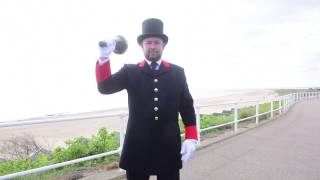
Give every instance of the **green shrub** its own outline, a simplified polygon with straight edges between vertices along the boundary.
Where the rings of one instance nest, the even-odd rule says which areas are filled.
[[[97,134],[88,139],[81,137],[70,139],[66,141],[66,147],[57,147],[53,150],[51,154],[47,155],[48,154],[39,153],[33,162],[29,157],[23,158],[16,160],[11,160],[4,162],[0,162],[0,175],[10,174],[11,173],[18,172],[34,168],[45,166],[51,164],[58,163],[75,159],[83,157],[101,153],[117,149],[119,146],[119,133],[110,133],[104,128],[100,128]],[[94,162],[107,162],[111,161],[107,158],[100,158],[103,160],[94,160],[88,164],[92,165],[97,163]],[[119,158],[117,156],[113,156],[111,159]],[[63,169],[62,167],[58,169]]]
[[[247,107],[244,107],[239,109],[238,118],[238,119],[242,119],[253,116],[256,114],[256,110],[255,106],[251,106]]]
[[[41,153],[39,154],[38,154],[37,158],[34,164],[35,167],[40,167],[45,166],[52,163],[51,162],[50,159],[52,158],[48,155]]]
[[[70,160],[80,158],[86,156],[88,154],[88,150],[87,148],[88,146],[86,138],[80,137],[78,138],[71,139],[66,141],[67,148],[66,149],[65,154],[64,154],[66,159],[64,160]]]
[[[100,128],[97,136],[95,136],[93,135],[90,140],[88,144],[89,150],[89,155],[101,153],[117,149],[119,146],[119,136],[117,133],[113,133],[109,134],[107,130],[104,128],[101,129]]]
[[[201,118],[201,125],[200,127],[201,129],[209,127],[218,125],[232,121],[233,117],[233,114],[232,114],[228,116],[222,115],[203,115]]]
[[[9,160],[4,163],[0,163],[0,175],[3,175],[16,172],[25,170],[32,169],[34,166],[32,162],[29,158],[24,158],[26,159],[13,160]]]

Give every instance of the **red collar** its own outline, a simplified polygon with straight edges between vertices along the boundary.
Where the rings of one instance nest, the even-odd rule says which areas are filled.
[[[164,67],[169,68],[171,67],[171,64],[166,61],[162,60],[161,64],[165,65],[164,66]],[[144,61],[140,62],[138,66],[142,68],[142,66],[143,68],[146,63],[146,60],[142,60]]]

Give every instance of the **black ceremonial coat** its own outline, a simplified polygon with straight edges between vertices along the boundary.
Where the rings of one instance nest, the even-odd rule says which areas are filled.
[[[112,75],[107,79],[97,84],[99,91],[104,94],[111,94],[126,89],[128,94],[129,116],[126,134],[120,161],[120,168],[124,169],[128,171],[155,174],[166,173],[171,171],[175,171],[182,168],[181,156],[180,152],[181,148],[180,130],[178,123],[178,113],[180,113],[185,126],[196,125],[196,119],[193,104],[193,100],[188,89],[185,74],[183,68],[173,64],[163,61],[159,69],[156,73],[152,71],[147,63],[144,61],[138,64],[126,64],[116,73]]]

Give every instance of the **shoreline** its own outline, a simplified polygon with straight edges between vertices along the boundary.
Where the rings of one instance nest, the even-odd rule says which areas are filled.
[[[119,131],[121,127],[121,122],[120,118],[116,116],[104,117],[90,117],[96,115],[105,115],[116,112],[123,112],[124,108],[116,108],[114,109],[102,110],[90,112],[86,112],[74,114],[66,114],[58,116],[44,117],[47,118],[78,118],[85,117],[80,120],[61,122],[55,122],[42,124],[25,125],[21,126],[0,128],[1,132],[0,143],[15,136],[19,136],[30,135],[34,137],[34,139],[46,149],[52,149],[58,146],[64,146],[67,139],[78,137],[90,137],[97,133],[98,129],[104,127],[110,132],[115,131]],[[209,98],[197,99],[194,101],[195,105],[206,106],[200,109],[200,113],[203,114],[218,112],[224,110],[230,110],[232,107],[232,103],[243,101],[254,101],[260,99],[267,99],[276,97],[280,94],[276,90],[265,89],[249,92],[241,93]],[[35,122],[44,118],[34,118]],[[220,104],[224,103],[223,105],[209,106],[215,104]],[[33,119],[29,118],[28,121]]]

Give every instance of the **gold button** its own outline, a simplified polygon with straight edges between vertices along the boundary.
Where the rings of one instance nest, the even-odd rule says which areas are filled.
[[[156,116],[155,119],[156,120],[158,120],[160,118]]]
[[[156,97],[155,96],[154,101],[158,101],[158,98]]]
[[[155,87],[154,92],[158,92],[159,91],[157,87],[156,89]]]
[[[158,111],[158,107],[154,107],[154,110],[157,111]]]
[[[158,81],[158,79],[154,79],[154,82],[157,83]]]

